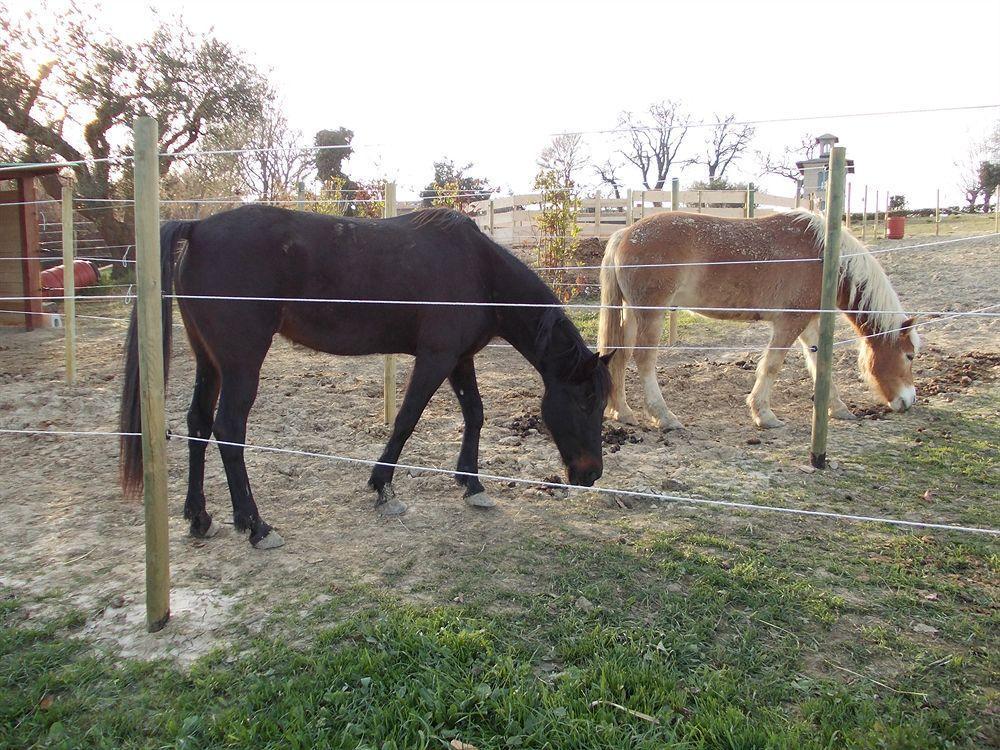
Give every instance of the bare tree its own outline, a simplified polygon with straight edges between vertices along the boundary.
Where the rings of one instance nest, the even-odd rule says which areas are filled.
[[[753,125],[736,123],[734,114],[730,114],[723,118],[714,114],[715,124],[706,138],[704,154],[694,161],[707,167],[709,184],[717,179],[722,180],[728,167],[740,158],[749,147],[755,133]]]
[[[315,168],[315,161],[311,151],[303,150],[303,135],[300,131],[290,128],[284,115],[273,108],[267,108],[259,122],[254,124],[247,135],[245,148],[254,150],[239,156],[238,165],[245,192],[264,201],[282,200],[291,197],[297,183],[304,180]]]
[[[589,163],[589,156],[586,152],[581,133],[556,135],[551,143],[543,149],[538,158],[536,164],[541,170],[557,174],[564,186],[570,186],[575,184],[574,175]]]
[[[622,184],[617,172],[623,165],[610,158],[602,163],[594,164],[594,169],[602,184],[610,186],[616,200],[621,198],[621,190]]]
[[[801,175],[795,162],[814,158],[818,145],[814,136],[808,133],[803,135],[798,145],[786,147],[779,156],[766,152],[757,152],[757,157],[761,167],[760,175],[772,174],[787,178],[798,184]]]
[[[647,189],[662,189],[673,165],[678,161],[678,154],[690,127],[690,116],[682,111],[680,103],[672,100],[664,100],[650,105],[648,109],[648,120],[642,119],[630,112],[620,112],[618,125],[623,143],[620,154],[640,171],[643,183]],[[682,166],[691,162],[679,162]]]

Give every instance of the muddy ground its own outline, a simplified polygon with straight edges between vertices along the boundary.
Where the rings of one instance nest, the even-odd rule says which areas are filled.
[[[617,536],[622,515],[649,526],[774,524],[774,517],[657,501],[620,502],[596,492],[566,493],[492,481],[486,484],[499,506],[489,511],[466,508],[451,477],[419,471],[397,472],[396,492],[411,508],[402,518],[384,519],[373,511],[367,467],[308,457],[248,451],[247,462],[261,513],[285,537],[286,547],[268,552],[254,551],[230,525],[213,541],[192,540],[181,515],[186,475],[186,444],[169,442],[170,533],[174,617],[163,632],[149,638],[143,628],[143,519],[140,507],[123,501],[117,487],[117,443],[109,437],[1,437],[0,441],[0,584],[32,602],[23,614],[27,619],[74,607],[89,613],[83,634],[135,656],[167,655],[184,662],[263,624],[270,613],[308,608],[332,590],[362,583],[389,588],[403,598],[432,603],[452,600],[455,582],[486,577],[523,590],[535,586],[530,574],[487,553],[489,547],[517,550],[519,537],[607,540]],[[807,472],[811,390],[800,353],[791,352],[774,395],[774,409],[788,426],[764,433],[754,428],[744,404],[766,328],[705,322],[694,325],[684,344],[740,347],[732,351],[662,353],[659,372],[668,404],[687,427],[675,433],[607,424],[605,470],[600,486],[741,501],[775,500],[798,505],[818,476]],[[248,442],[365,459],[376,459],[388,434],[381,420],[381,358],[332,358],[277,340],[265,365]],[[835,377],[849,406],[870,418],[833,424],[830,437],[831,473],[858,471],[885,440],[911,439],[972,399],[996,413],[1000,331],[993,320],[957,318],[922,328],[925,346],[915,366],[920,401],[909,415],[887,415],[857,377],[854,346],[838,348]],[[115,431],[124,325],[110,321],[80,320],[78,385],[63,383],[63,340],[59,331],[0,332],[0,428]],[[490,348],[476,360],[488,419],[482,435],[482,471],[496,475],[541,479],[562,474],[556,450],[537,425],[541,381],[526,363],[509,349]],[[996,241],[978,240],[953,247],[881,256],[907,309],[969,310],[995,302],[1000,280]],[[463,420],[446,387],[434,398],[402,456],[403,463],[451,469],[457,457]],[[946,501],[898,507],[873,494],[815,506],[844,512],[963,522],[960,506]],[[192,359],[182,336],[177,336],[168,396],[168,422],[174,431],[183,432],[193,373]],[[219,457],[210,451],[206,481],[209,509],[219,522],[229,521],[228,494]],[[124,306],[95,302],[79,304],[80,313],[125,317]],[[780,519],[799,534],[829,522]],[[631,371],[630,402],[638,407],[638,389]],[[400,357],[401,388],[410,364]]]

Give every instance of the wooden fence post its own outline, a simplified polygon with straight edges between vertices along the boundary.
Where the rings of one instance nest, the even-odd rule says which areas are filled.
[[[828,188],[826,206],[826,227],[820,308],[825,312],[820,313],[820,327],[816,366],[816,376],[813,402],[812,437],[810,453],[810,464],[819,469],[825,468],[829,417],[828,410],[832,380],[833,337],[837,313],[837,296],[839,276],[842,215],[844,210],[844,190],[846,174],[846,148],[834,147],[830,155]]]
[[[995,216],[994,225],[994,233],[1000,233],[1000,186],[998,186],[995,197],[994,212]]]
[[[161,265],[159,231],[159,201],[158,127],[155,118],[139,117],[134,122],[134,178],[136,257],[136,301],[138,317],[140,395],[141,407],[146,556],[146,598],[147,628],[151,633],[160,630],[169,618],[169,558],[163,346],[162,324],[163,302],[161,284]]]
[[[678,311],[674,309],[669,310],[668,327],[668,346],[674,346],[677,338],[678,318]],[[671,207],[672,211],[678,211],[680,203],[680,195],[679,178],[675,177],[671,181]]]
[[[755,190],[754,183],[750,182],[747,187],[746,195],[745,214],[746,218],[754,218],[755,200]]]
[[[863,242],[866,238],[867,224],[867,210],[868,188],[866,184],[863,195],[862,227],[861,238]]]
[[[629,226],[634,223],[634,212],[633,208],[634,204],[633,190],[628,188],[627,195],[626,220],[626,226]]]
[[[296,186],[297,188],[296,209],[299,211],[305,211],[305,186],[304,182],[299,181]]]
[[[873,218],[873,239],[878,241],[878,229],[879,197],[879,192],[880,191],[876,190],[875,195],[875,202]]]
[[[495,237],[494,222],[494,200],[491,198],[488,203],[488,225],[491,239]]]
[[[602,204],[603,202],[601,197],[597,197],[595,200],[594,219],[594,236],[599,239],[601,234],[601,222]]]
[[[699,189],[698,194],[698,213],[703,213],[703,190]]]
[[[75,306],[75,240],[73,206],[74,190],[73,172],[70,172],[68,177],[63,180],[61,194],[62,203],[61,208],[63,267],[64,310],[63,323],[65,342],[66,384],[75,384],[76,364],[76,329]]]
[[[935,219],[934,218],[935,225],[935,236],[939,236],[940,216],[940,189],[936,189],[936,196]]]
[[[846,228],[849,232],[851,229],[851,196],[852,184],[848,182],[847,186],[846,205]]]
[[[396,395],[396,354],[386,354],[384,358],[384,420],[387,425],[392,425],[395,419],[397,410]],[[394,182],[388,182],[385,187],[383,218],[390,218],[397,215],[396,187]]]

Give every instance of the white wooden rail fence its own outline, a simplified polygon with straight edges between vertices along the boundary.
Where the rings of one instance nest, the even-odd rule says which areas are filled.
[[[633,222],[649,216],[673,210],[670,190],[630,190],[625,198],[594,198],[580,199],[577,220],[579,231],[578,237],[607,239],[616,231]],[[540,193],[530,193],[499,197],[469,203],[465,211],[485,230],[501,243],[509,245],[533,244],[542,236],[536,221],[542,209]],[[747,216],[747,190],[689,190],[679,192],[678,210],[735,218]],[[795,198],[774,195],[754,191],[755,216],[759,217],[796,207]],[[421,208],[420,202],[399,202],[398,208],[400,214]]]

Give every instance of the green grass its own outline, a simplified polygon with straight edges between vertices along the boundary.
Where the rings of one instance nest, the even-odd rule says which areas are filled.
[[[570,517],[485,547],[475,559],[446,561],[420,582],[420,601],[454,604],[415,604],[404,591],[352,585],[337,591],[303,590],[300,601],[280,602],[260,635],[237,631],[232,644],[181,669],[167,662],[143,663],[99,654],[77,634],[88,613],[71,612],[60,619],[23,618],[29,602],[0,593],[0,748],[445,748],[453,737],[486,748],[972,748],[998,746],[1000,545],[992,537],[920,532],[733,513],[688,517],[642,507],[623,514],[582,504],[573,514],[596,514],[606,534],[575,534]],[[770,489],[752,496],[760,502],[854,510],[861,496],[873,510],[997,526],[997,399],[995,391],[966,395],[960,412],[937,409],[923,431],[886,430],[877,448],[822,476],[773,471]],[[418,552],[409,551],[394,564],[405,570]],[[921,504],[927,488],[938,494],[932,504]],[[311,604],[320,592],[332,597],[320,605]],[[766,453],[757,468],[769,471]]]
[[[979,235],[995,232],[995,219],[992,212],[988,214],[965,214],[946,216],[942,216],[939,229],[939,236],[944,237]],[[928,217],[907,217],[905,228],[905,237],[919,237],[924,238],[935,235],[935,224],[933,215]],[[852,232],[860,239],[861,231],[861,223],[859,219],[855,219],[852,223]],[[868,221],[866,240],[872,239],[873,221],[870,213]],[[879,227],[879,236],[884,237],[884,218],[880,218]]]
[[[455,736],[480,748],[705,748],[976,747],[988,702],[982,687],[998,667],[988,630],[997,624],[969,611],[968,596],[977,597],[977,575],[996,578],[996,560],[977,574],[989,548],[911,536],[849,536],[851,555],[819,546],[783,545],[748,532],[737,534],[632,531],[615,542],[556,545],[528,539],[521,548],[522,564],[544,564],[542,593],[478,585],[464,605],[425,608],[406,604],[384,591],[360,588],[336,595],[307,616],[277,617],[268,632],[294,631],[305,647],[291,647],[279,637],[255,637],[201,659],[186,673],[166,663],[123,662],[92,655],[84,642],[70,637],[79,617],[34,626],[19,619],[19,601],[7,599],[0,606],[0,745],[7,747],[76,747],[441,748]],[[932,587],[938,597],[922,618],[940,626],[948,645],[915,638],[904,613],[927,608],[916,592]],[[823,564],[837,583],[859,582],[869,604],[849,604],[828,582],[802,574]],[[931,579],[970,575],[972,584],[938,587]],[[650,715],[656,724],[607,704]],[[500,602],[517,614],[497,614]]]

